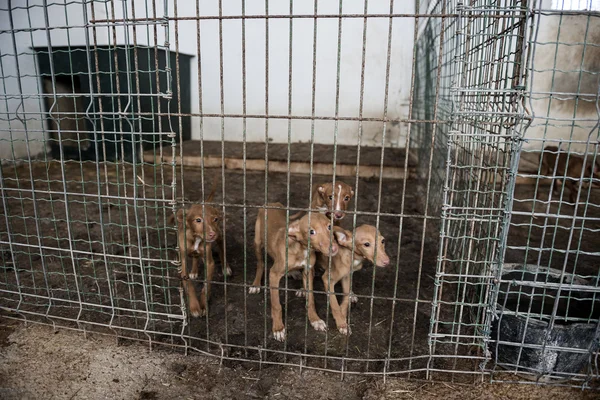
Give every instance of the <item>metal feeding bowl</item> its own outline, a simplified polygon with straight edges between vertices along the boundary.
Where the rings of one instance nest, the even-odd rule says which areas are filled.
[[[568,379],[577,374],[585,373],[598,346],[600,307],[600,295],[598,285],[568,273],[561,278],[561,271],[535,265],[505,264],[503,269],[497,301],[497,317],[493,322],[490,349],[496,357],[497,365],[506,369],[545,379]],[[555,307],[556,311],[552,328],[550,324]]]

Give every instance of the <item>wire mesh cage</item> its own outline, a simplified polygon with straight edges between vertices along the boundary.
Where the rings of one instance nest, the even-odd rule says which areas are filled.
[[[492,1],[338,2],[106,1],[41,1],[10,1],[0,8],[0,108],[0,306],[5,317],[133,339],[218,357],[223,362],[291,366],[342,373],[465,381],[534,379],[589,388],[597,377],[599,318],[597,314],[598,172],[598,2],[505,0]]]

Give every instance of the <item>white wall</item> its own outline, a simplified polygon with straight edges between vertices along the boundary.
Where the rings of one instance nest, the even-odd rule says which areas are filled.
[[[46,9],[48,20],[46,24],[42,0],[32,0],[28,9],[15,8],[26,5],[21,2],[13,2],[14,29],[28,29],[15,35],[23,93],[32,96],[24,99],[24,109],[28,113],[27,132],[32,153],[42,152],[44,107],[40,92],[32,46],[48,46],[47,31],[53,46],[85,46],[84,10],[81,4],[52,5]],[[265,110],[265,19],[246,19],[246,113],[253,114],[288,115],[289,47],[290,19],[269,19],[269,108]],[[7,8],[0,12],[0,47],[5,87],[0,84],[0,94],[8,94],[0,102],[0,139],[11,140],[17,158],[26,157],[25,130],[19,120],[8,123],[7,118],[14,119],[20,103],[16,66]],[[389,18],[370,18],[367,23],[367,35],[363,116],[379,118],[383,116]],[[414,19],[400,18],[393,21],[391,64],[389,84],[388,117],[407,117],[411,75]],[[349,18],[342,21],[339,116],[359,117],[363,18]],[[292,66],[292,115],[310,117],[312,104],[313,31],[314,18],[293,19]],[[317,37],[315,115],[331,117],[335,115],[338,19],[319,19]],[[242,114],[242,60],[241,19],[233,19],[222,22],[224,112],[234,114]],[[203,113],[220,113],[219,24],[217,20],[200,20],[200,36]],[[197,38],[197,23],[194,19],[177,22],[179,35],[178,51],[193,56],[191,77],[180,76],[180,85],[189,85],[192,89],[192,112],[199,113]],[[116,9],[102,2],[94,3],[94,17],[90,5],[87,9],[88,20],[127,16],[139,18],[153,17],[152,2],[135,0],[126,2],[114,2]],[[98,45],[114,44],[113,33],[118,44],[134,43],[132,24],[126,32],[123,26],[106,27],[106,23],[96,23],[96,38]],[[192,138],[221,139],[221,118],[204,118],[202,133],[199,117],[192,120]],[[275,142],[288,142],[288,120],[269,119],[268,139]],[[337,142],[341,144],[357,144],[358,123],[340,121]],[[315,126],[315,142],[334,143],[335,121],[316,121]],[[381,145],[382,127],[381,123],[364,123],[362,145]],[[265,141],[265,119],[258,118],[247,121],[247,141]],[[388,124],[386,146],[403,146],[406,129],[404,124]],[[291,141],[309,141],[311,134],[311,122],[295,120],[291,125]],[[238,118],[225,118],[225,140],[242,140],[242,120]],[[138,45],[155,45],[153,24],[139,24],[135,26]],[[192,17],[196,15],[196,1],[178,1],[177,17]],[[200,16],[218,15],[218,0],[200,0]],[[364,0],[344,0],[342,12],[362,14],[364,10]],[[223,15],[241,15],[242,0],[223,1]],[[320,0],[318,14],[338,14],[338,0]],[[289,15],[289,2],[270,1],[269,15]],[[246,15],[265,15],[264,2],[246,1]],[[293,15],[313,13],[313,2],[295,1]],[[389,13],[389,1],[369,2],[369,13]],[[395,2],[395,13],[413,13],[413,2]],[[3,141],[0,147],[0,158],[13,159],[10,142]],[[169,45],[172,50],[176,50],[175,21],[169,21]],[[156,44],[165,45],[165,30],[159,23]],[[156,17],[164,17],[164,1],[156,0]],[[168,16],[174,16],[174,1],[168,1]],[[90,45],[93,45],[93,29],[88,29]],[[70,29],[46,29],[46,25],[52,28],[70,26]]]
[[[541,147],[540,138],[586,140],[597,118],[595,109],[600,73],[600,24],[595,16],[541,16],[533,69],[530,75],[532,98],[529,107],[536,118],[527,133],[529,148]],[[81,4],[57,5],[55,1],[47,10],[48,20],[46,25],[42,0],[30,0],[28,10],[22,1],[13,2],[14,35],[10,32],[9,15],[5,7],[0,12],[0,76],[0,159],[26,158],[28,139],[30,152],[36,154],[44,150],[44,109],[32,47],[48,45],[47,31],[53,46],[85,46],[84,10]],[[407,117],[411,75],[414,18],[398,18],[393,21],[388,117]],[[386,18],[368,19],[364,92],[364,117],[379,117],[383,116],[388,23]],[[343,20],[340,78],[339,116],[359,116],[360,79],[363,18]],[[293,19],[292,115],[311,116],[313,48],[313,18]],[[316,116],[335,116],[338,19],[318,19],[317,47]],[[269,115],[288,115],[289,41],[289,19],[269,19]],[[265,19],[246,19],[246,102],[248,114],[265,114]],[[242,114],[242,62],[241,19],[222,20],[224,113]],[[219,24],[217,20],[201,20],[201,34],[202,113],[220,113]],[[179,52],[194,56],[191,77],[180,76],[180,84],[192,87],[192,112],[199,113],[197,38],[197,22],[193,20],[178,21]],[[152,2],[136,0],[115,3],[114,18],[131,17],[153,17]],[[124,27],[107,28],[104,22],[95,24],[97,45],[113,44],[113,33],[119,44],[134,43],[132,24],[126,37]],[[205,118],[202,133],[197,116],[192,123],[192,138],[219,139],[221,134],[221,118]],[[357,144],[358,123],[341,121],[338,128],[338,144]],[[288,120],[269,119],[268,138],[276,142],[287,142]],[[334,143],[335,121],[316,121],[315,140],[322,143]],[[363,123],[363,145],[379,145],[381,140],[382,123]],[[247,141],[265,141],[265,119],[247,119]],[[311,134],[311,122],[294,120],[291,125],[291,141],[309,141]],[[404,124],[388,124],[387,146],[403,146],[406,129]],[[225,118],[225,140],[242,140],[242,121],[238,118]],[[140,24],[135,26],[138,45],[155,45],[153,24]],[[87,9],[88,20],[112,18],[111,3],[95,2],[93,17],[90,5]],[[218,0],[200,0],[200,16],[218,15]],[[196,16],[195,1],[178,1],[178,17]],[[338,0],[320,0],[318,14],[338,14]],[[223,1],[223,15],[241,15],[241,0]],[[363,13],[364,0],[344,0],[343,13]],[[246,1],[246,15],[265,15],[264,2]],[[289,14],[289,3],[270,1],[269,14]],[[295,1],[294,15],[313,13],[313,2]],[[388,13],[389,1],[370,2],[368,13]],[[413,2],[395,1],[395,13],[413,13]],[[176,47],[176,21],[169,21],[169,45],[173,51]],[[582,93],[576,114],[572,96],[560,94],[576,92],[579,84]],[[165,29],[158,23],[156,44],[165,45]],[[164,17],[164,1],[156,0],[156,17]],[[168,1],[168,16],[174,16],[174,1]],[[552,0],[543,0],[542,8],[550,9]],[[21,75],[22,106],[17,75]],[[46,26],[71,28],[45,30]],[[588,43],[583,55],[583,39]],[[571,45],[556,45],[557,40]],[[551,102],[548,92],[555,92]],[[27,130],[17,116],[26,122]]]
[[[531,101],[527,104],[534,117],[531,127],[526,131],[526,138],[530,139],[524,148],[541,149],[544,145],[540,139],[545,138],[555,140],[559,139],[585,142],[591,133],[591,143],[598,141],[598,128],[593,129],[599,118],[597,110],[600,76],[600,20],[598,16],[590,17],[582,15],[542,15],[538,23],[539,30],[534,38],[536,44],[530,76]],[[584,143],[575,143],[571,149],[578,151],[584,151],[586,147]],[[544,0],[541,8],[550,9],[552,5],[552,0]],[[595,0],[587,3],[600,10],[600,3]],[[556,145],[556,140],[545,145]],[[574,93],[580,93],[577,101]],[[568,8],[577,4],[567,4]],[[585,6],[582,0],[580,6]]]
[[[388,19],[379,18],[368,20],[367,34],[363,116],[382,117],[384,110],[385,75],[387,52]],[[339,111],[340,116],[359,117],[363,19],[345,19],[342,24]],[[337,53],[338,19],[320,19],[317,23],[316,86],[315,103],[317,116],[334,116],[336,99]],[[293,23],[292,62],[292,114],[298,116],[311,116],[314,19],[295,19]],[[389,90],[388,117],[406,117],[411,76],[413,19],[394,19]],[[268,113],[272,115],[287,115],[289,88],[289,35],[290,23],[288,19],[271,19],[269,23],[269,84],[268,88],[269,102]],[[248,114],[265,114],[265,20],[246,20],[246,78]],[[223,20],[224,113],[242,114],[242,48],[240,20]],[[203,113],[220,113],[219,26],[218,21],[203,21],[201,25],[201,40],[203,107]],[[339,122],[338,143],[357,144],[358,126],[357,122]],[[322,143],[333,143],[335,123],[331,121],[316,121],[315,126],[315,140]],[[287,142],[288,120],[270,119],[268,137],[276,142]],[[291,124],[292,141],[309,141],[311,134],[311,121],[296,121]],[[364,127],[363,144],[376,145],[381,143],[382,124],[366,123]],[[248,141],[265,141],[264,119],[249,119],[247,133]],[[225,139],[240,140],[242,136],[242,119],[225,119]],[[219,139],[221,126],[219,118],[205,118],[203,134],[205,138]],[[319,14],[337,14],[339,5],[337,0],[319,1]],[[364,1],[343,1],[343,13],[363,13]],[[403,144],[400,126],[388,125],[390,136],[387,143],[393,145]],[[241,15],[241,1],[227,1],[223,10],[224,15]],[[247,15],[265,15],[264,2],[248,2],[246,9]],[[289,4],[285,2],[270,2],[269,14],[289,14]],[[313,14],[313,3],[297,1],[294,5],[294,14]],[[389,13],[389,2],[370,2],[368,13]],[[201,15],[218,14],[217,1],[205,1]],[[180,32],[195,36],[196,22],[180,23]],[[413,12],[412,2],[397,2],[395,12]],[[180,51],[195,54],[196,40],[180,44]],[[180,7],[179,14],[196,15],[192,4],[185,7]],[[193,137],[200,138],[199,123],[194,122]]]

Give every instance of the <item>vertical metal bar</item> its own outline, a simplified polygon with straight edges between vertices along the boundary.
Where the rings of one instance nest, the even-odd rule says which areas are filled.
[[[67,235],[69,242],[69,251],[74,278],[77,291],[77,296],[79,304],[79,309],[76,321],[79,328],[81,329],[80,320],[83,309],[82,305],[81,292],[78,280],[79,276],[77,272],[76,259],[73,250],[73,240],[70,223],[69,200],[67,193],[66,184],[67,184],[64,163],[64,154],[62,145],[60,145],[61,175],[63,190]],[[33,201],[34,215],[36,222],[36,231],[38,234],[38,241],[44,273],[46,276],[46,267],[40,239],[40,230],[36,196],[35,195],[35,183],[32,171],[32,157],[30,152],[29,145],[27,145],[27,156],[29,165],[30,177],[32,188],[32,197]],[[52,47],[52,42],[49,28],[50,26],[47,6],[47,1],[44,0],[44,17],[46,37],[48,45],[49,61],[52,80],[54,106],[57,102],[53,54]],[[23,99],[23,92],[21,76],[16,40],[14,32],[14,24],[12,12],[9,16],[13,47],[18,78],[17,79],[19,92],[21,96],[21,108],[25,113],[25,107]],[[60,125],[57,121],[57,128],[59,140],[61,140],[61,132]],[[27,140],[28,138],[26,121],[24,118],[22,122],[24,126]],[[12,0],[9,0],[9,8],[11,8]]]
[[[241,9],[242,18],[241,23],[242,60],[242,126],[243,136],[242,134],[243,158],[243,221],[244,225],[243,232],[243,279],[244,285],[243,289],[244,297],[244,346],[245,356],[248,357],[247,349],[248,343],[248,334],[247,330],[248,322],[248,310],[247,297],[248,293],[247,276],[247,224],[248,220],[247,211],[247,172],[246,168],[247,156],[247,120],[246,116],[247,110],[246,75],[246,43],[245,6],[246,0],[242,0]]]
[[[144,134],[142,122],[142,117],[138,117],[139,141],[139,158],[141,166],[139,175],[135,171],[132,176],[135,189],[141,179],[141,186],[142,197],[141,205],[142,219],[142,224],[145,228],[143,233],[146,246],[146,257],[151,259],[150,248],[150,239],[148,231],[149,226],[148,211],[149,205],[147,199],[146,186],[145,165],[143,143]],[[136,98],[137,110],[132,104],[132,119],[135,120],[135,114],[142,112],[140,83],[139,74],[139,67],[137,39],[137,25],[132,25],[133,47],[133,59],[135,80],[134,84],[129,82],[130,99],[132,91]],[[149,265],[147,278],[148,282],[147,286],[149,294],[149,301],[146,305],[147,309],[154,311],[153,303],[154,293],[153,295],[152,265]],[[150,319],[149,314],[145,330],[148,330],[148,325],[152,324],[152,330],[155,329],[154,319]],[[136,19],[135,8],[135,2],[131,2],[131,18]],[[143,247],[138,249],[142,271],[144,267],[141,259],[143,252]],[[129,27],[126,23],[124,27],[127,40],[129,38]],[[124,1],[123,6],[124,17],[128,16]],[[131,122],[132,135],[134,135],[135,125]],[[135,147],[135,141],[134,136],[132,138],[132,151]],[[152,341],[150,337],[149,346],[152,347]],[[136,158],[134,156],[134,164]],[[128,62],[128,69],[130,64]]]
[[[86,131],[85,126],[80,126],[79,116],[82,110],[79,110],[77,106],[77,97],[75,91],[75,74],[73,70],[73,65],[70,29],[66,29],[67,44],[70,72],[71,94],[74,107],[74,111],[72,117],[75,121],[75,128],[77,132],[77,149],[80,161],[82,160],[81,141],[81,135],[80,130]],[[86,197],[82,197],[85,222],[86,226],[90,226],[88,207],[88,203]],[[83,163],[79,163],[79,170],[81,181],[81,189],[82,193],[86,193],[83,169]],[[89,254],[93,253],[91,234],[89,228],[86,233],[89,247]],[[70,26],[67,10],[67,2],[64,0],[65,25]],[[93,270],[95,280],[97,281],[98,277],[96,274],[96,270],[93,257],[90,257],[90,266]],[[101,298],[102,294],[101,287],[97,284],[98,290],[96,294],[98,297],[97,301],[102,302]],[[85,275],[85,271],[81,271],[82,280]],[[36,74],[37,76],[37,66],[34,62]],[[28,10],[28,16],[31,24],[29,9]],[[40,109],[42,109],[42,105],[40,100]],[[86,300],[84,292],[84,301]],[[67,115],[66,119],[70,118]]]
[[[200,125],[200,146],[201,180],[201,187],[202,197],[201,195],[203,217],[204,219],[205,210],[204,206],[205,198],[205,181],[204,150],[204,124],[203,126],[204,119],[202,115],[203,113],[203,96],[202,75],[201,68],[202,62],[201,47],[200,20],[198,17],[196,26],[197,32],[197,44],[198,66],[198,81]],[[206,333],[206,341],[207,351],[211,350],[210,349],[208,314],[208,312],[205,319]],[[199,0],[196,0],[196,16],[199,17],[200,11]],[[206,254],[206,245],[204,245],[204,254]],[[206,266],[206,257],[205,255],[204,262]],[[205,269],[205,282],[206,280],[206,267]],[[182,163],[182,170],[183,168],[183,161]],[[182,156],[182,162],[183,160],[183,154]]]
[[[179,229],[179,224],[177,218],[177,203],[176,199],[177,189],[177,169],[176,165],[177,151],[179,147],[180,165],[180,185],[183,199],[185,192],[184,178],[185,176],[183,146],[183,127],[181,113],[181,88],[180,65],[179,42],[178,4],[178,0],[174,0],[174,9],[173,9],[175,20],[175,52],[177,99],[178,125],[179,130],[176,134],[173,130],[172,122],[169,114],[169,125],[170,131],[167,136],[170,138],[171,150],[171,169],[172,179],[171,186],[172,190],[171,204],[176,228]],[[181,311],[184,317],[185,317],[187,313],[185,309],[185,294],[181,283],[180,286],[180,293]],[[181,331],[181,338],[185,345],[186,353],[188,348],[188,340],[183,336],[187,323],[188,318],[184,318]],[[165,46],[166,58],[170,60],[170,46]],[[170,74],[171,68],[166,74],[167,81],[172,81],[172,77]],[[181,244],[177,243],[177,252],[181,258],[179,249]],[[179,146],[176,138],[178,132],[179,136]],[[157,87],[157,94],[160,93],[160,87]],[[170,303],[170,292],[167,297]],[[179,241],[179,234],[177,234],[177,241]],[[187,248],[187,241],[183,244]],[[181,205],[186,205],[183,200]],[[160,97],[156,100],[160,103]],[[159,126],[163,122],[159,120]],[[161,174],[163,169],[161,163]],[[168,31],[168,26],[164,29]],[[166,37],[166,43],[169,43]],[[164,218],[165,222],[166,227],[166,218]],[[183,260],[178,261],[183,262]]]
[[[109,323],[109,327],[113,332],[116,335],[113,325],[115,317],[115,307],[114,290],[112,286],[110,278],[109,263],[107,255],[106,237],[102,201],[101,188],[100,153],[98,143],[96,140],[94,146],[97,191],[98,211],[102,251],[102,255],[104,263],[111,308],[111,317]],[[97,138],[99,134],[97,128],[95,118],[90,115],[90,108],[92,111],[92,115],[96,115],[96,109],[94,100],[96,96],[94,92],[93,85],[92,70],[93,66],[92,53],[90,46],[89,28],[84,29],[85,40],[88,82],[88,87],[90,98],[90,103],[86,111],[86,116],[92,125],[94,138]],[[82,4],[82,12],[84,24],[89,25],[88,10],[86,5]],[[98,91],[100,87],[98,84]]]
[[[314,141],[316,108],[316,76],[317,54],[318,13],[318,1],[314,0],[313,34],[312,75],[311,90],[311,131],[310,146],[309,169],[308,208],[311,209],[308,215],[308,225],[310,226],[312,207],[312,197],[313,175]],[[305,322],[305,331],[304,352],[306,355],[307,349],[307,343],[306,339],[307,335],[307,325]],[[309,236],[308,245],[309,243],[308,253],[309,253],[307,257],[310,257],[310,234]],[[302,372],[302,359],[300,362],[300,372]]]
[[[71,299],[71,292],[67,279],[67,273],[65,268],[64,257],[59,257],[63,275],[65,289],[68,294],[69,299]],[[58,226],[53,198],[51,194],[48,203],[49,203],[52,215],[53,225],[56,232],[58,232]],[[28,7],[27,12],[29,27],[33,27],[30,10]],[[38,63],[34,62],[33,64],[36,77],[37,76],[42,76],[38,70]],[[51,185],[49,175],[50,174],[46,173],[47,182],[49,192],[51,189]],[[38,81],[38,91],[41,95],[44,92],[42,87],[42,83]],[[44,152],[43,157],[46,164],[48,163],[48,156],[46,152]],[[33,45],[33,28],[30,32],[30,40]],[[41,110],[44,110],[42,102],[40,97],[39,105]],[[69,39],[68,32],[67,32],[67,36]],[[58,142],[62,145],[61,141]],[[25,223],[25,229],[27,229]],[[48,273],[51,275],[51,272]],[[10,127],[10,120],[9,125]]]
[[[423,264],[423,260],[425,244],[425,239],[427,228],[427,218],[429,211],[429,201],[433,158],[435,142],[437,123],[433,121],[432,125],[432,135],[431,139],[428,166],[427,182],[425,194],[425,200],[424,215],[421,240],[421,246],[419,258],[418,276],[416,284],[416,299],[418,300],[420,293],[420,288]],[[443,48],[445,37],[445,17],[441,17],[441,26],[439,39],[440,43],[438,51],[439,51],[437,62],[437,72],[435,88],[435,97],[433,111],[433,120],[437,120],[438,116],[438,111],[440,92],[440,78],[442,67]],[[413,326],[411,336],[411,347],[409,363],[409,370],[412,366],[412,359],[414,348],[414,344],[416,329],[416,321],[418,309],[418,303],[416,301],[413,314]],[[446,14],[446,3],[442,3],[442,14]],[[430,368],[428,363],[427,374],[427,378],[429,378]],[[429,362],[434,361],[430,357]]]
[[[290,0],[289,9],[290,17],[289,21],[288,44],[288,114],[291,118],[292,112],[292,88],[293,66],[292,67],[293,58],[293,0]],[[287,145],[287,170],[286,177],[287,181],[286,194],[286,217],[285,228],[287,233],[289,229],[290,185],[291,187],[290,174],[291,148],[291,130],[292,121],[290,117],[288,120]],[[288,327],[288,316],[287,307],[289,295],[288,289],[288,279],[285,279],[285,297],[286,309],[284,322],[284,326]],[[286,276],[289,263],[289,238],[286,242],[285,258],[286,270]],[[308,254],[305,269],[310,268],[310,254]],[[287,338],[284,343],[284,352],[287,352]],[[305,303],[308,304],[308,293],[306,293]],[[284,362],[287,362],[287,354],[284,354]],[[305,313],[305,322],[307,317],[307,313]],[[306,341],[306,333],[305,335],[305,343]],[[300,364],[303,364],[301,359]]]
[[[394,285],[392,306],[390,315],[391,320],[387,354],[388,361],[391,356],[392,341],[393,337],[396,300],[398,284],[400,257],[401,259],[401,240],[403,231],[404,215],[407,182],[409,178],[407,174],[402,183],[402,196],[400,205],[399,216],[398,236],[397,243],[397,257],[395,267]],[[419,18],[417,15],[414,20],[413,39],[413,43],[410,92],[409,97],[408,114],[412,119],[413,113],[416,69],[416,58],[418,46],[418,30]],[[408,171],[408,163],[410,156],[410,143],[413,124],[409,122],[407,125],[407,135],[405,143],[405,150],[404,171]],[[418,14],[420,10],[420,0],[415,0],[414,5],[414,11]],[[418,298],[415,298],[415,303],[418,308]],[[390,32],[392,28],[392,23],[390,17]],[[393,13],[393,0],[390,9]],[[384,373],[384,379],[387,377]],[[391,35],[389,39],[391,42]]]
[[[94,56],[94,62],[93,67],[95,72],[97,93],[89,99],[93,103],[95,96],[98,100],[98,109],[100,117],[100,135],[96,134],[94,138],[96,143],[97,149],[99,140],[101,142],[102,150],[102,155],[104,174],[104,184],[107,198],[110,198],[110,188],[108,167],[104,115],[104,109],[102,99],[102,90],[100,78],[100,64],[98,52],[99,51],[98,42],[98,34],[96,25],[92,25],[94,48],[93,52]],[[114,287],[114,303],[118,308],[119,304],[117,285],[117,276],[114,268],[112,268]],[[108,228],[108,239],[109,243],[115,243],[112,230]],[[97,165],[98,179],[98,187],[99,199],[101,199],[100,190],[100,180],[99,165]],[[121,311],[113,309],[113,314],[111,317],[111,325],[115,317],[120,315]],[[92,20],[96,19],[95,12],[95,7],[90,7]],[[108,213],[108,226],[113,225],[110,210]],[[99,154],[96,149],[96,156],[98,161]],[[90,61],[90,70],[92,69],[91,60]],[[92,82],[90,78],[90,87]],[[88,114],[89,116],[89,107]]]
[[[150,323],[150,311],[151,303],[148,294],[148,278],[145,272],[142,250],[143,248],[140,216],[137,210],[140,208],[138,205],[138,177],[137,172],[138,166],[137,162],[139,157],[143,160],[143,153],[138,155],[136,151],[137,147],[135,144],[136,136],[135,127],[131,122],[127,120],[132,135],[131,139],[132,163],[133,196],[134,216],[135,221],[138,252],[137,256],[140,270],[146,315],[146,320],[144,326],[144,333],[148,339],[151,347],[152,339],[148,332],[148,327]],[[129,28],[126,23],[124,28],[125,45],[125,49],[127,85],[127,96],[128,102],[122,112],[124,117],[130,112],[133,120],[135,117],[135,110],[132,105],[131,92],[133,89],[133,85],[131,81],[131,63],[129,51],[130,42],[129,35]],[[123,13],[126,20],[128,11],[126,6],[126,2],[123,2]],[[165,39],[168,44],[169,35],[168,29],[165,29]],[[166,51],[167,67],[167,72],[169,67],[168,47]],[[165,16],[168,16],[167,9],[167,1],[165,0]],[[142,133],[140,126],[140,141],[141,143]],[[143,211],[146,207],[141,207]]]
[[[264,189],[264,202],[265,206],[268,204],[268,172],[269,168],[268,161],[268,143],[269,101],[269,30],[268,7],[269,1],[265,0],[265,133],[264,131],[265,139],[265,171],[264,176],[265,180]],[[268,311],[267,300],[268,297],[267,292],[269,290],[268,267],[268,259],[267,250],[265,247],[264,256],[264,275],[265,289],[263,294],[264,306],[264,323],[263,344],[264,348],[267,348],[267,309]],[[267,210],[265,207],[264,220],[263,244],[267,245]],[[288,243],[286,238],[286,253]],[[286,302],[286,312],[287,310],[287,300]],[[287,264],[286,266],[286,273],[287,271]]]
[[[225,130],[224,123],[224,117],[221,117],[221,174],[222,196],[222,208],[223,216],[222,220],[223,232],[222,238],[223,244],[223,265],[222,265],[224,280],[224,301],[225,305],[224,309],[225,315],[225,342],[229,344],[228,335],[228,322],[227,277],[225,269],[225,265],[227,265],[226,236],[226,223],[225,192],[225,161],[224,157],[225,151],[225,138],[224,134]],[[220,92],[220,106],[221,114],[224,114],[224,88],[223,65],[223,52],[222,7],[222,0],[219,0],[219,68],[220,78],[219,82]]]
[[[337,153],[337,144],[339,129],[339,118],[340,96],[341,61],[341,28],[338,26],[338,41],[336,67],[336,81],[335,104],[335,110],[334,114],[336,118],[334,122],[334,147],[332,165],[332,187],[333,191],[332,196],[332,205],[337,203],[338,200],[335,198]],[[327,359],[328,341],[329,337],[327,329],[325,335],[324,368],[327,368]],[[329,293],[326,296],[326,320],[328,326],[330,303]],[[329,272],[331,269],[332,257],[331,254],[327,257],[328,262],[327,269]],[[330,243],[334,241],[333,229],[331,229],[329,233]],[[330,277],[328,273],[328,284],[324,291],[329,292],[330,282]],[[334,221],[334,213],[330,213],[331,218],[330,222],[333,227]],[[359,167],[357,163],[357,173]]]
[[[358,135],[357,140],[357,154],[356,165],[360,166],[360,157],[362,141],[363,129],[364,92],[365,82],[366,45],[367,22],[368,0],[365,0],[363,12],[365,15],[363,19],[362,45],[361,52],[361,72],[360,87],[359,110]],[[355,194],[354,211],[352,225],[352,231],[356,231],[357,221],[357,215],[359,192],[359,171],[357,166],[355,177]],[[352,264],[354,261],[354,255],[356,247],[355,237],[352,234]],[[349,327],[351,320],[351,307],[348,312],[348,317],[347,322]],[[346,343],[346,357],[348,357],[350,339]],[[350,287],[352,292],[353,275],[351,271],[350,276]],[[342,15],[342,0],[340,0],[340,17]],[[369,369],[369,362],[367,359],[366,366],[367,373]],[[337,34],[341,37],[341,27]],[[369,333],[371,328],[371,319],[369,322]],[[341,47],[340,37],[337,37]],[[370,344],[370,334],[367,342]],[[372,317],[372,308],[369,315]],[[342,17],[338,23],[342,23]]]
[[[383,179],[384,158],[386,134],[387,130],[387,124],[386,120],[388,115],[389,93],[390,68],[391,64],[391,48],[392,38],[393,20],[390,16],[388,27],[388,33],[386,65],[383,113],[383,120],[381,146],[378,190],[378,198],[376,218],[376,229],[373,260],[377,260],[379,239],[379,233],[381,206],[381,202]],[[374,301],[375,289],[375,281],[377,268],[374,266],[372,275],[371,298],[370,307],[372,311]],[[389,361],[386,358],[384,365],[383,376],[385,381]],[[394,0],[390,0],[390,14],[393,14]],[[390,333],[393,329],[394,319],[392,314],[390,321]],[[396,292],[397,286],[397,280],[394,283],[394,292]],[[371,336],[371,324],[369,324],[369,339]],[[402,192],[402,198],[404,199],[406,193]],[[370,346],[366,349],[368,354]],[[372,313],[369,318],[372,319]]]

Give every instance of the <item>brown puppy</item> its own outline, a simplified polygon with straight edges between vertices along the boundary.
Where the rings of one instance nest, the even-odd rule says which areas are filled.
[[[249,293],[259,293],[261,280],[264,270],[264,262],[261,249],[266,248],[267,253],[274,261],[269,274],[269,280],[271,303],[271,314],[273,321],[273,333],[276,340],[281,341],[285,340],[285,328],[282,318],[282,310],[279,297],[279,282],[286,272],[286,241],[288,241],[287,260],[287,271],[302,270],[305,289],[308,290],[308,317],[314,329],[320,331],[324,331],[326,326],[323,320],[317,315],[314,303],[313,287],[315,251],[328,255],[337,255],[338,247],[335,241],[330,241],[331,221],[323,215],[316,213],[310,213],[310,227],[308,223],[309,214],[296,221],[290,222],[286,233],[286,211],[281,209],[267,209],[266,242],[264,244],[265,232],[265,209],[260,209],[258,214],[255,226],[255,237],[254,242],[257,265],[256,275]],[[275,203],[268,206],[285,207],[280,203]],[[310,236],[310,249],[307,247]]]
[[[187,293],[191,314],[195,317],[206,315],[208,301],[210,294],[210,288],[215,266],[212,254],[212,246],[216,241],[224,275],[231,275],[232,271],[227,265],[224,258],[223,240],[219,224],[222,219],[222,214],[215,208],[207,205],[203,207],[199,204],[193,204],[185,211],[181,209],[177,211],[178,229],[178,236],[181,264],[181,274],[184,284],[184,288]],[[199,302],[193,284],[190,280],[198,278],[198,268],[200,259],[206,260],[206,281],[202,290]],[[192,268],[188,276],[187,256],[192,257]],[[205,202],[211,202],[216,188],[216,184],[211,193]]]
[[[350,330],[347,321],[347,314],[349,306],[350,284],[350,273],[361,269],[364,259],[368,260],[378,267],[384,267],[389,265],[390,259],[385,250],[385,239],[373,225],[361,225],[352,233],[340,227],[334,227],[334,234],[339,245],[339,251],[331,260],[331,269],[327,268],[328,264],[328,256],[318,255],[320,265],[325,266],[325,272],[322,276],[324,287],[329,289],[331,311],[336,323],[339,332],[345,335],[349,334]],[[339,306],[334,290],[335,284],[341,281],[343,291],[343,301]],[[354,236],[354,256],[352,250],[352,236]],[[377,249],[376,260],[375,257],[375,249]]]
[[[330,218],[333,213],[334,224],[338,225],[340,220],[342,220],[345,216],[345,212],[354,193],[352,187],[345,183],[337,180],[334,188],[332,183],[314,184],[311,196],[311,209],[317,209],[327,217]],[[289,217],[292,219],[296,219],[305,213],[303,212],[299,212]]]
[[[588,179],[593,177],[600,180],[600,157],[597,157],[595,165],[593,162],[593,154],[588,154],[585,161],[585,166],[583,156],[573,154],[569,155],[565,150],[559,153],[559,149],[554,146],[546,146],[540,156],[541,170],[541,174],[553,178],[560,179],[570,191],[569,201],[574,203],[578,192],[578,184],[583,170],[583,177]],[[557,193],[558,189],[558,185],[553,185],[553,192]],[[568,158],[568,166],[567,163],[567,156]]]

